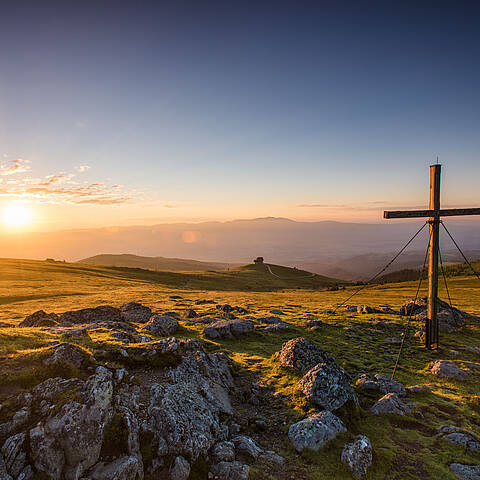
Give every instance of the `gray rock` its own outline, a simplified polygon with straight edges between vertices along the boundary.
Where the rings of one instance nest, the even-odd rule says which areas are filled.
[[[426,393],[431,391],[431,389],[429,386],[421,384],[417,384],[419,385],[415,385],[407,387],[406,388],[407,392],[412,393]]]
[[[310,400],[318,406],[327,410],[334,410],[344,405],[347,401],[352,400],[358,404],[358,400],[350,384],[351,378],[333,359],[325,363],[319,363],[306,373],[299,382],[297,386],[307,397]]]
[[[319,363],[331,361],[332,357],[326,352],[321,349],[311,341],[303,337],[298,337],[283,344],[278,356],[279,361],[283,364],[291,367],[303,373],[305,373]]]
[[[332,413],[328,411],[323,411],[300,421],[290,426],[288,436],[290,440],[297,452],[301,452],[306,448],[316,451],[325,446],[328,442],[336,437],[340,433],[346,432],[347,430],[341,420]]]
[[[230,320],[220,321],[208,326],[204,328],[203,332],[205,336],[212,339],[219,338],[231,338],[239,336],[254,331],[254,323],[248,320],[240,319]]]
[[[266,317],[261,317],[256,320],[260,323],[273,324],[283,323],[281,322],[283,322],[279,317],[275,316],[270,316]]]
[[[44,427],[40,424],[29,431],[32,460],[34,465],[37,470],[46,474],[53,480],[61,480],[63,468],[65,464],[65,460],[64,453],[55,439],[45,434]]]
[[[454,362],[446,360],[436,360],[433,364],[429,369],[431,373],[439,377],[459,380],[463,380],[467,377],[467,373],[459,368],[457,366]]]
[[[267,450],[269,451],[265,451],[259,455],[258,459],[263,462],[266,463],[278,466],[283,466],[285,463],[285,459],[281,456],[275,452],[273,451]]]
[[[59,320],[62,325],[83,324],[88,324],[105,321],[119,322],[123,321],[120,309],[106,305],[90,308],[73,311],[68,311],[62,314]]]
[[[457,463],[451,463],[450,466],[450,470],[461,480],[480,480],[480,465],[465,465]]]
[[[140,470],[139,461],[136,457],[130,456],[125,456],[106,464],[102,462],[98,463],[93,469],[89,476],[93,480],[136,480],[139,470]]]
[[[185,458],[181,456],[177,456],[175,459],[174,464],[170,472],[171,480],[187,480],[190,475],[190,464]]]
[[[11,476],[8,473],[6,469],[6,466],[3,457],[3,456],[0,452],[0,480],[13,480]]]
[[[280,323],[271,324],[263,327],[259,327],[258,330],[265,332],[278,332],[286,330],[288,328],[288,324],[285,322],[278,322]]]
[[[359,307],[355,306],[346,305],[348,306],[345,307],[346,311],[353,312],[357,312],[357,311]]]
[[[186,310],[182,312],[181,317],[183,319],[188,319],[195,318],[199,316],[198,314],[195,310],[191,309],[186,309]]]
[[[401,396],[405,396],[406,392],[405,388],[401,383],[391,379],[391,377],[386,376],[377,374],[372,377],[366,374],[363,374],[357,379],[356,384],[357,388],[369,390],[376,390],[381,392],[385,394],[388,393],[396,393]]]
[[[178,321],[171,317],[164,315],[153,315],[148,322],[141,329],[149,332],[155,335],[163,336],[167,336],[173,334],[178,328]]]
[[[221,462],[213,466],[210,471],[209,475],[209,479],[216,480],[248,480],[249,476],[249,466],[241,463],[237,461],[231,462]]]
[[[257,445],[255,441],[250,437],[241,435],[236,437],[232,440],[236,448],[236,452],[241,456],[248,458],[246,459],[251,459],[256,460],[263,451],[263,449]]]
[[[144,323],[148,322],[152,315],[152,310],[148,307],[136,302],[130,302],[125,304],[120,307],[121,314],[124,321],[128,322],[139,323]]]
[[[268,312],[271,313],[273,315],[285,315],[285,314],[282,310],[276,309],[272,309]]]
[[[471,451],[480,452],[480,441],[473,436],[467,433],[459,432],[452,432],[454,433],[449,433],[444,436],[444,439],[448,441],[453,444],[458,444]]]
[[[81,348],[71,343],[61,343],[50,348],[51,354],[42,362],[46,365],[68,366],[72,366],[77,368],[81,368],[90,362],[92,358],[90,354]]]
[[[370,441],[365,435],[358,435],[354,440],[354,441],[345,445],[341,454],[341,461],[351,469],[355,477],[359,478],[363,478],[366,476],[368,468],[372,465],[372,449]]]
[[[235,460],[235,446],[233,442],[227,441],[223,441],[214,445],[211,453],[214,463],[218,463],[223,461],[230,462]]]
[[[1,449],[6,469],[6,470],[13,478],[17,479],[27,465],[27,458],[25,450],[26,444],[25,446],[26,434],[21,432],[8,438],[5,442]]]
[[[39,310],[28,316],[17,326],[22,327],[45,327],[54,326],[59,324],[59,317],[54,313],[48,314],[42,310]]]
[[[402,402],[398,394],[394,393],[388,393],[377,401],[371,408],[372,413],[376,415],[385,414],[394,414],[403,415],[410,412],[410,408]]]

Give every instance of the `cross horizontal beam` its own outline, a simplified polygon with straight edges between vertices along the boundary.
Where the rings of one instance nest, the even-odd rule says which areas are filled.
[[[402,211],[384,211],[384,218],[388,219],[393,218],[413,218],[445,216],[457,216],[476,215],[480,215],[480,208],[466,208],[462,209],[441,209],[437,211],[435,210],[424,210]]]

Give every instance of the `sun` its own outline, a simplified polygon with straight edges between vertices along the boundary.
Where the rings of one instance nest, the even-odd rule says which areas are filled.
[[[32,214],[31,210],[27,205],[19,203],[14,203],[8,205],[4,207],[3,214],[3,221],[6,226],[11,227],[20,227],[28,225],[32,222]]]

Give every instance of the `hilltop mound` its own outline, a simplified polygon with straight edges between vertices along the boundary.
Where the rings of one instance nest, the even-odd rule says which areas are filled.
[[[158,256],[154,257],[133,255],[133,254],[101,254],[83,259],[76,262],[81,264],[105,266],[126,267],[147,269],[154,270],[189,271],[225,270],[235,265],[234,264],[211,262],[204,262],[190,259],[170,258]]]

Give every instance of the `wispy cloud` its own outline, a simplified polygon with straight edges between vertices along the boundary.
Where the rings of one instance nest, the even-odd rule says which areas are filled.
[[[6,176],[18,173],[27,172],[30,168],[29,161],[24,159],[18,158],[19,159],[12,160],[5,163],[0,164],[0,176]]]
[[[80,173],[84,173],[85,172],[91,168],[89,165],[82,165],[75,167],[75,170]]]
[[[0,189],[0,196],[15,197],[45,203],[67,203],[81,205],[117,205],[132,202],[138,196],[138,192],[132,191],[128,192],[120,184],[109,185],[100,181],[79,183],[75,179],[76,173],[59,172],[40,178],[29,177],[8,179],[8,181],[1,182]],[[0,175],[5,176],[23,173],[30,169],[29,160],[17,159],[0,165]],[[85,172],[89,167],[85,165],[76,168],[77,172]]]

